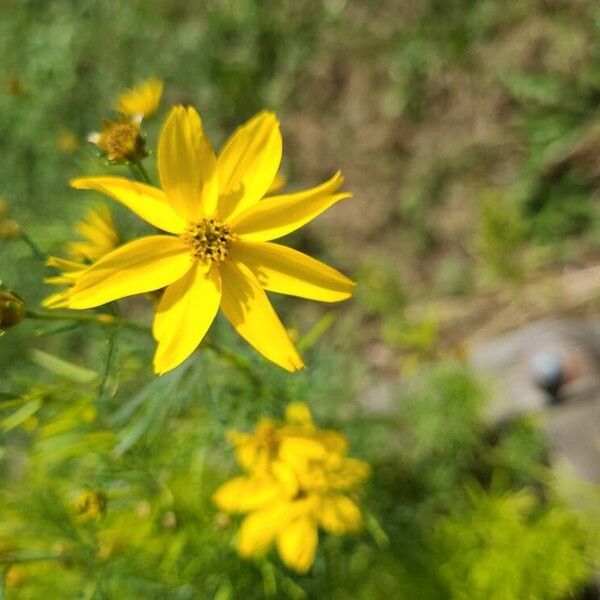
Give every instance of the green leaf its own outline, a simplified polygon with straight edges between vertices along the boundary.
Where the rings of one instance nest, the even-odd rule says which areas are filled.
[[[31,358],[34,363],[43,368],[59,376],[77,383],[91,383],[98,379],[99,375],[95,371],[82,367],[70,362],[47,353],[40,350],[33,350]]]
[[[0,422],[0,427],[6,432],[7,432],[17,427],[38,411],[42,404],[42,399],[35,399],[28,402],[19,409],[1,421]]]

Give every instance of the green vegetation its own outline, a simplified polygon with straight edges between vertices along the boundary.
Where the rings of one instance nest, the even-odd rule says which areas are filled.
[[[221,319],[202,348],[180,368],[158,379],[151,372],[153,343],[149,332],[118,325],[27,319],[0,337],[0,597],[18,600],[45,598],[127,599],[258,598],[397,598],[501,600],[573,598],[593,579],[600,560],[598,511],[577,512],[572,490],[557,484],[548,466],[546,442],[537,421],[527,416],[496,430],[484,417],[491,391],[459,359],[472,334],[496,316],[504,297],[518,305],[529,297],[521,292],[541,277],[595,264],[599,238],[600,129],[598,123],[600,9],[593,0],[504,2],[500,0],[349,1],[173,0],[5,0],[0,3],[0,195],[8,206],[3,217],[19,223],[43,254],[64,255],[74,224],[102,197],[69,190],[68,179],[82,174],[129,174],[126,168],[106,165],[84,138],[112,113],[115,95],[150,75],[165,79],[165,97],[160,118],[148,123],[148,147],[152,152],[167,105],[188,101],[199,108],[211,138],[220,143],[234,127],[265,106],[278,112],[284,133],[284,169],[290,190],[315,185],[341,167],[354,197],[293,238],[293,246],[339,266],[359,282],[355,298],[339,306],[275,298],[310,368],[290,376],[249,350]],[[371,463],[373,474],[361,498],[368,526],[356,537],[321,536],[315,565],[305,577],[287,571],[274,552],[256,562],[243,561],[234,551],[238,520],[216,512],[210,496],[236,470],[226,431],[251,429],[262,416],[281,417],[287,402],[305,400],[320,425],[344,432],[354,456]],[[0,280],[34,311],[52,290],[41,282],[51,272],[22,238],[0,225]],[[120,303],[122,317],[149,323],[152,303],[138,298]],[[381,411],[369,405],[370,392],[386,377],[394,380],[391,404]],[[116,202],[110,206],[125,239],[141,233],[141,224]],[[458,321],[454,303],[476,301],[482,293],[501,297]],[[563,298],[542,298],[546,315],[573,308]],[[597,315],[597,296],[583,304]]]

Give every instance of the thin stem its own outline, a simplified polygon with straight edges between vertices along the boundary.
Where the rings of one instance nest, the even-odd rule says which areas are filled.
[[[93,323],[101,325],[108,325],[119,326],[139,331],[149,332],[149,328],[143,325],[105,313],[84,314],[52,312],[40,312],[28,310],[26,313],[27,318],[42,320],[55,320]]]
[[[20,229],[20,235],[21,239],[27,244],[32,251],[36,258],[44,262],[46,261],[46,255],[39,247],[34,241],[25,231],[26,230]]]
[[[105,368],[98,392],[98,400],[100,401],[104,395],[108,381],[111,367],[116,346],[116,340],[119,329],[119,327],[115,325],[110,332],[108,339],[108,349]],[[113,302],[108,307],[112,314],[116,318],[121,318],[117,304]]]
[[[144,182],[152,186],[152,182],[146,170],[141,161],[140,161],[136,163],[140,173]]]
[[[226,360],[245,373],[248,378],[256,388],[260,389],[262,387],[262,383],[259,377],[254,372],[249,362],[232,351],[217,344],[211,341],[206,340],[203,341],[201,346],[209,349],[222,358]]]
[[[146,333],[150,333],[150,327],[140,324],[106,313],[84,314],[52,312],[40,312],[28,310],[26,313],[26,318],[41,320],[57,320],[90,323],[107,326],[121,327]],[[260,378],[255,374],[250,364],[242,357],[230,350],[210,341],[204,340],[199,348],[207,348],[245,373],[248,378],[256,388],[260,389],[262,385]],[[110,362],[113,350],[109,348],[109,354],[108,361]]]
[[[13,556],[0,557],[0,564],[16,564],[21,563],[42,561],[53,560],[61,560],[65,559],[65,554],[46,554],[48,555],[41,554],[43,555],[25,556],[21,557]]]
[[[138,163],[134,163],[128,162],[127,165],[135,180],[140,181],[144,180],[143,179],[141,174],[136,168],[136,167]]]

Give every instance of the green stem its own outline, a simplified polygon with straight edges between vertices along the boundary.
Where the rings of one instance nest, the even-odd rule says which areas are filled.
[[[262,388],[262,383],[260,379],[254,372],[250,364],[242,357],[230,350],[208,340],[202,342],[201,346],[209,349],[222,358],[226,360],[245,373],[248,378],[256,388]]]
[[[121,327],[146,333],[150,333],[150,328],[144,325],[133,322],[111,314],[104,313],[84,314],[52,312],[40,312],[28,310],[26,313],[26,318],[41,320],[84,322],[108,326]],[[210,341],[203,341],[201,347],[209,349],[219,356],[233,365],[240,370],[243,371],[256,388],[261,388],[262,384],[261,380],[254,372],[250,364],[242,357],[230,350]],[[112,356],[112,349],[109,353],[109,362]]]
[[[111,331],[108,338],[108,350],[105,369],[98,392],[98,400],[101,400],[104,395],[108,381],[116,345],[116,340],[119,329],[119,326],[114,326]],[[117,304],[114,302],[108,305],[108,308],[115,318],[120,318],[120,313]]]
[[[65,555],[57,554],[48,554],[46,555],[40,555],[17,557],[19,556],[9,556],[0,558],[0,564],[17,564],[22,563],[42,561],[51,560],[61,560],[65,559]]]
[[[117,317],[113,315],[105,313],[84,314],[52,312],[40,312],[28,310],[26,313],[27,318],[42,320],[85,322],[106,325],[119,326],[139,331],[149,332],[149,328],[143,325]]]
[[[149,185],[152,185],[152,182],[146,170],[141,161],[140,161],[136,163],[143,180],[143,181]]]
[[[21,239],[27,244],[32,251],[36,258],[37,258],[45,263],[46,259],[46,255],[39,247],[29,235],[21,228],[20,233]]]
[[[136,169],[137,163],[133,163],[129,162],[127,165],[135,180],[139,181],[143,181],[142,176],[140,172]]]

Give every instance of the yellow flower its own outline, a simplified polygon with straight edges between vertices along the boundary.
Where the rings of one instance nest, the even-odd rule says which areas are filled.
[[[81,241],[71,242],[68,247],[69,259],[54,257],[49,257],[47,261],[48,266],[56,268],[62,271],[60,275],[49,277],[44,280],[46,284],[71,287],[85,273],[91,262],[100,258],[114,249],[119,245],[120,241],[118,232],[115,226],[110,212],[106,206],[102,206],[95,210],[91,209],[87,212],[85,219],[75,225],[75,231],[85,239]],[[42,301],[42,305],[48,308],[68,308],[68,288],[67,290],[52,294]]]
[[[160,103],[164,88],[164,84],[162,80],[158,79],[150,79],[140,83],[135,87],[124,92],[119,96],[116,102],[116,107],[119,113],[127,117],[137,119],[146,118],[156,112]]]
[[[158,146],[158,168],[162,189],[118,177],[90,177],[75,179],[70,183],[75,188],[101,191],[128,207],[149,223],[171,235],[149,235],[126,244],[102,258],[81,276],[69,294],[69,307],[75,309],[92,308],[120,298],[166,288],[158,305],[153,325],[153,334],[158,343],[154,361],[155,372],[162,374],[181,364],[200,343],[220,308],[228,320],[242,337],[269,360],[292,372],[303,367],[303,362],[271,305],[264,290],[328,302],[342,301],[352,295],[354,283],[342,274],[306,255],[270,241],[297,230],[350,193],[337,193],[344,180],[339,172],[326,182],[306,191],[263,199],[277,173],[281,159],[282,143],[278,121],[272,113],[262,112],[234,132],[217,158],[204,134],[200,117],[194,109],[178,106],[173,108],[162,130]]]
[[[278,425],[274,420],[262,419],[253,434],[235,434],[231,436],[239,463],[249,473],[229,480],[214,493],[213,500],[220,510],[231,513],[248,513],[241,526],[238,538],[238,553],[247,558],[260,556],[275,543],[283,562],[289,567],[301,573],[306,572],[314,561],[318,539],[318,528],[337,535],[358,532],[362,526],[362,515],[355,501],[347,495],[357,488],[369,475],[369,464],[345,456],[347,446],[345,438],[337,432],[319,429],[314,426],[308,407],[302,403],[288,405],[285,423]]]

